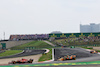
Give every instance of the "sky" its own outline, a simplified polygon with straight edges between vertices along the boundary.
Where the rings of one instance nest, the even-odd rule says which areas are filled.
[[[53,31],[61,31],[63,33],[76,33],[80,32],[80,24],[86,25],[87,24],[94,23],[99,24],[100,22],[100,0],[0,0],[0,39],[4,39],[4,34],[3,34],[5,31],[5,39],[9,39],[10,35],[15,34],[47,34]]]

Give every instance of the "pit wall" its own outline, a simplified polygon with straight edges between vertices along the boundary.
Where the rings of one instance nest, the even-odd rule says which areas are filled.
[[[100,47],[93,47],[93,49],[98,50],[100,50]]]
[[[26,41],[22,40],[24,41],[8,41],[0,42],[1,43],[6,43],[6,48],[9,48],[20,45],[30,42],[34,41],[32,40],[24,40]],[[1,46],[0,45],[0,47],[1,47]]]

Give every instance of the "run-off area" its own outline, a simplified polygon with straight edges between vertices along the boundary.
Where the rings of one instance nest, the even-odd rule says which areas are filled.
[[[76,55],[76,60],[80,58],[90,57],[99,55],[97,54],[92,54],[88,51],[84,50],[86,49],[80,48],[55,48],[54,51],[54,60],[57,61],[58,57],[63,57],[69,55]]]

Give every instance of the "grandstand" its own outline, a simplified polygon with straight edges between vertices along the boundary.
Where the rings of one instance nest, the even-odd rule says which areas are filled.
[[[9,41],[10,39],[11,41],[13,40],[17,41],[16,40],[18,41],[19,40],[34,40],[41,39],[45,40],[43,39],[48,39],[49,35],[47,34],[34,34],[30,35],[10,35]]]
[[[43,40],[47,40],[52,37],[53,38],[59,39],[66,38],[82,38],[91,37],[96,38],[94,37],[99,38],[100,37],[100,33],[59,33],[53,34],[49,33],[51,34],[35,34],[27,35],[29,34],[25,35],[10,35],[10,36],[9,40],[12,41],[26,40],[39,40],[39,39]]]

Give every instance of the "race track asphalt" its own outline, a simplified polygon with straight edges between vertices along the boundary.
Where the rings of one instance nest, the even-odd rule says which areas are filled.
[[[16,55],[8,56],[4,57],[0,57],[0,59],[9,58],[19,57],[26,56],[35,55],[44,53],[46,50],[24,50],[24,52]]]
[[[90,58],[90,57],[94,58],[100,56],[99,54],[93,54],[88,51],[84,50],[86,49],[80,48],[58,48],[54,49],[54,58],[56,62],[58,58],[59,57],[63,57],[69,55],[76,55],[76,59],[79,60],[80,59],[81,60],[82,59],[83,61],[83,58]],[[75,61],[77,60],[72,60]],[[68,61],[68,60],[67,59],[67,61]],[[70,61],[70,60],[69,59],[69,61]]]
[[[87,64],[89,65],[65,65],[59,66],[59,64],[67,64],[65,63],[69,64],[67,63],[73,63],[74,64],[74,62],[79,62],[79,63],[83,62],[87,62],[96,61],[100,61],[100,55],[98,54],[92,54],[88,51],[82,48],[55,48],[54,51],[54,57],[55,61],[51,62],[41,63],[33,63],[33,65],[31,66],[26,65],[26,67],[29,66],[27,67],[100,67],[100,64],[92,64],[94,65],[90,64],[91,65]],[[62,61],[56,61],[58,57],[62,57],[66,55],[76,55],[76,57],[77,55],[76,60],[72,60]],[[24,56],[26,54],[27,55],[31,54],[29,55],[31,55],[33,51],[25,51],[25,54],[23,54]],[[50,64],[54,64],[55,66],[38,66],[40,64],[44,64],[42,65],[46,64],[46,65]],[[35,54],[39,53],[41,52],[41,51],[39,52],[37,50],[33,52],[35,53],[33,54],[37,53]],[[35,64],[37,64],[37,66],[33,66]],[[46,51],[42,51],[43,52],[44,52]],[[20,67],[19,64],[18,66]],[[97,62],[99,63],[100,63],[100,62]],[[95,63],[96,62],[94,62],[94,63]],[[56,65],[57,65],[58,66],[56,66]]]

